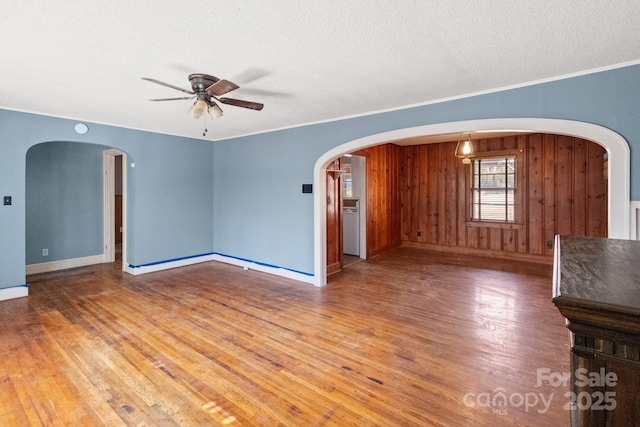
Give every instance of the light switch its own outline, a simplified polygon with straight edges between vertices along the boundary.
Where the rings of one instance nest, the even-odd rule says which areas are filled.
[[[10,196],[4,196],[3,199],[3,205],[7,206],[12,204],[12,197]]]

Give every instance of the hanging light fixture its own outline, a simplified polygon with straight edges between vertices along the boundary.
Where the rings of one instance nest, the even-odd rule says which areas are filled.
[[[214,119],[221,117],[223,114],[223,112],[219,106],[214,102],[212,100],[208,108],[208,113],[211,118]]]
[[[471,158],[474,157],[474,149],[470,133],[467,134],[467,138],[463,138],[461,133],[460,139],[457,144],[455,153],[456,157],[461,158],[464,165],[465,164],[471,164]]]
[[[194,104],[188,109],[188,114],[197,119],[201,117],[208,109],[208,105],[204,99],[199,99],[194,102]]]
[[[206,135],[208,131],[206,121],[207,116],[203,114],[206,112],[212,119],[220,118],[223,114],[222,110],[213,99],[203,94],[198,94],[198,99],[194,103],[188,110],[188,114],[196,119],[203,118],[203,136],[207,136]]]
[[[213,100],[208,98],[205,96],[199,97],[189,109],[187,113],[191,116],[197,119],[203,116],[205,112],[213,119],[219,118],[223,115],[223,111]]]

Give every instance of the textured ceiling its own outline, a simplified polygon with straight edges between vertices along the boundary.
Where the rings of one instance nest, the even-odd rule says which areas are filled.
[[[223,105],[224,117],[208,123],[208,139],[220,139],[427,102],[640,60],[640,1],[553,0],[520,1],[504,0],[467,1],[384,0],[361,2],[338,0],[312,1],[277,0],[265,1],[169,1],[165,0],[59,1],[11,0],[4,2],[0,25],[0,107],[196,138],[202,138],[203,123],[185,115],[191,101],[151,102],[147,99],[182,96],[180,92],[141,80],[147,76],[189,89],[189,73],[206,73],[233,81],[241,87],[227,96],[265,103],[261,112]]]

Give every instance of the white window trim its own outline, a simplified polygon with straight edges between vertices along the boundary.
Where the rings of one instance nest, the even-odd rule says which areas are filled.
[[[470,166],[471,170],[471,174],[468,192],[467,199],[470,204],[468,207],[468,221],[471,225],[492,224],[496,224],[503,225],[507,224],[516,225],[522,222],[518,214],[518,210],[522,201],[519,197],[517,182],[518,174],[522,166],[522,163],[517,154],[512,154],[494,155],[488,151],[486,157],[483,152],[473,158],[472,157]],[[474,218],[475,204],[474,192],[477,188],[474,186],[475,178],[475,162],[486,160],[503,160],[511,158],[515,161],[514,188],[514,220],[511,221],[507,219],[503,220],[497,220]],[[507,187],[501,190],[507,190]]]

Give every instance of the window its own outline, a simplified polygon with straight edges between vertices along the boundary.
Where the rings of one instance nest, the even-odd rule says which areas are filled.
[[[346,172],[342,174],[342,198],[353,198],[353,189],[352,172],[351,157],[346,156],[342,158],[342,169]]]
[[[472,159],[471,204],[471,221],[478,221],[516,223],[516,170],[517,160],[515,155],[507,155],[498,157]]]

